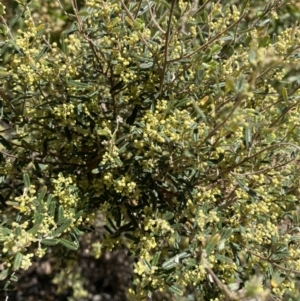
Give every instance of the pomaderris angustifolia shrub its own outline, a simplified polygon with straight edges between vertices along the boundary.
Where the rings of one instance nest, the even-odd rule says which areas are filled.
[[[0,4],[1,24],[0,114],[2,130],[0,138],[1,262],[0,276],[4,290],[16,281],[18,270],[30,268],[33,260],[59,248],[77,250],[87,231],[100,217],[105,223],[106,233],[101,240],[89,246],[99,257],[102,250],[112,250],[122,245],[134,259],[132,287],[128,290],[128,300],[147,300],[155,293],[167,294],[171,300],[299,300],[300,248],[300,212],[298,206],[299,183],[300,99],[299,63],[300,31],[296,21],[300,9],[298,1],[241,1],[87,0],[78,8],[76,1],[18,0],[17,16],[6,17],[5,5]],[[57,27],[54,15],[60,17],[64,25]],[[76,300],[88,296],[83,292]]]

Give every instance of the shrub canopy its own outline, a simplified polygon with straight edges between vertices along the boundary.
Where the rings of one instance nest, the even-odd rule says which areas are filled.
[[[263,299],[269,296],[276,300],[298,300],[298,278],[300,271],[299,227],[300,213],[298,208],[300,119],[299,62],[300,31],[295,23],[300,9],[297,1],[228,1],[223,5],[219,1],[109,0],[88,0],[79,8],[76,2],[32,1],[19,0],[15,17],[6,18],[4,6],[0,3],[3,64],[0,71],[1,130],[0,181],[1,215],[0,239],[2,243],[0,277],[7,289],[19,269],[28,269],[35,256],[41,257],[61,246],[74,250],[79,246],[77,238],[98,222],[99,218],[104,219],[106,232],[101,241],[90,246],[110,250],[123,245],[135,259],[133,283],[128,293],[129,300],[143,300],[152,293],[169,291],[179,300],[240,300],[255,297]]]

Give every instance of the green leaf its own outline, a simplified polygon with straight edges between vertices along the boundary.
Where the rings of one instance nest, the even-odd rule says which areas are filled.
[[[207,10],[204,10],[203,13],[203,18],[205,23],[209,23],[209,19]]]
[[[37,203],[38,201],[39,205],[45,196],[47,191],[47,187],[45,186],[40,190],[40,194],[39,192],[37,199]]]
[[[252,39],[251,35],[247,35],[247,36],[243,42],[244,46],[244,47],[248,47]]]
[[[140,66],[141,69],[149,69],[153,66],[153,62],[151,61],[147,63],[141,63]]]
[[[77,15],[82,16],[89,16],[90,14],[90,12],[86,10],[80,10],[77,14]]]
[[[72,222],[72,219],[67,219],[62,225],[53,232],[53,236],[56,237],[54,236],[59,236],[61,234],[67,229],[68,229]]]
[[[11,29],[13,27],[16,22],[17,22],[19,18],[23,16],[24,12],[22,9],[21,10],[17,10],[17,13],[11,18],[10,19],[8,23],[8,25]]]
[[[162,268],[167,270],[172,268],[179,264],[180,260],[181,259],[186,258],[190,256],[190,253],[186,252],[181,252],[183,253],[178,254],[175,256],[166,261],[162,264]]]
[[[37,213],[34,215],[34,219],[35,219],[34,225],[38,225],[42,223],[43,219],[43,214],[39,213]]]
[[[221,238],[221,235],[220,234],[216,234],[214,235],[213,235],[207,240],[205,249],[207,254],[208,257],[211,253],[216,247],[220,242]]]
[[[49,207],[49,215],[52,217],[56,216],[55,215],[56,203],[55,201],[51,201]]]
[[[176,286],[173,285],[169,287],[169,290],[177,295],[182,296],[183,295],[183,291]]]
[[[38,231],[40,228],[40,224],[37,224],[35,225],[27,231],[29,234],[35,235]]]
[[[172,219],[174,217],[174,213],[169,211],[167,211],[164,215],[163,219],[167,221]]]
[[[73,227],[72,230],[75,235],[79,235],[78,236],[83,234],[84,233],[77,228],[78,227]]]
[[[2,78],[7,77],[12,75],[12,73],[10,72],[0,70],[0,78]],[[1,34],[1,30],[0,32]]]
[[[204,113],[200,108],[197,103],[196,103],[194,99],[192,99],[192,102],[193,106],[197,113],[199,117],[201,117],[202,120],[206,123],[207,123],[207,119],[205,114]]]
[[[228,229],[223,228],[220,232],[221,238],[225,240],[226,240],[232,235],[233,231],[234,230],[230,228]]]
[[[51,203],[53,196],[52,194],[49,194],[47,198],[47,207],[49,207]]]
[[[94,174],[98,174],[100,172],[99,168],[96,168],[92,170],[93,175]]]
[[[30,187],[30,179],[28,175],[29,174],[24,173],[23,175],[23,179],[25,187],[28,188]]]
[[[232,264],[232,259],[226,256],[220,255],[221,254],[217,254],[215,255],[216,259],[217,259],[222,262],[226,262],[227,263]]]
[[[122,167],[123,166],[123,162],[121,161],[119,157],[115,157],[114,160],[116,164],[120,167]]]
[[[18,252],[15,257],[13,265],[13,270],[15,270],[15,271],[19,269],[21,266],[21,264],[23,256],[20,252]]]
[[[286,278],[284,274],[279,272],[277,272],[273,274],[270,282],[272,287],[275,288],[277,288]]]
[[[287,105],[288,103],[288,93],[286,88],[284,86],[282,89],[282,96],[284,100],[286,103]]]
[[[270,19],[266,19],[262,21],[257,25],[260,27],[262,27],[271,22],[271,20]]]
[[[110,217],[107,217],[109,223],[114,230],[117,231],[117,229],[114,223]]]
[[[214,44],[211,49],[211,55],[216,55],[217,54],[221,51],[222,47],[221,45],[215,44]]]
[[[245,138],[246,148],[249,149],[251,145],[252,141],[252,126],[251,121],[249,121],[249,125],[245,127]]]
[[[234,176],[234,177],[238,183],[240,187],[244,190],[251,196],[255,198],[257,197],[257,193],[252,189],[251,189],[244,184],[241,180]]]
[[[118,153],[120,154],[124,152],[125,151],[127,151],[127,146],[131,143],[127,142],[123,144],[119,149]]]
[[[15,206],[18,207],[19,206],[19,202],[13,201],[6,201],[6,204],[11,206]]]
[[[152,267],[149,261],[145,259],[141,260],[143,261],[146,266],[147,266],[150,271]]]
[[[103,130],[97,130],[97,135],[102,136],[104,136],[110,138],[111,137],[111,133],[109,131]]]
[[[152,266],[157,266],[160,256],[161,252],[159,251],[158,253],[157,251],[153,257],[151,262]]]
[[[7,278],[9,270],[10,269],[6,269],[2,271],[1,270],[0,277],[0,281],[2,281]]]
[[[45,46],[44,46],[40,52],[35,58],[35,62],[38,62],[41,57],[50,49],[48,45],[47,45]]]
[[[299,242],[300,240],[300,235],[296,234],[297,235],[291,235],[290,238],[291,243],[292,241],[296,241]]]
[[[137,15],[138,16],[139,16],[145,13],[156,4],[155,3],[154,1],[148,1],[150,2],[146,2],[148,3],[142,7],[139,11]]]
[[[3,16],[5,12],[5,8],[3,4],[0,3],[0,16]]]
[[[80,88],[89,88],[90,84],[80,82],[80,81],[69,80],[68,83],[69,84],[72,86]]]
[[[21,237],[22,235],[21,227],[18,225],[18,226],[14,228],[14,233],[16,237]]]
[[[61,223],[64,218],[64,208],[61,204],[58,209],[58,216],[57,220],[59,224]]]
[[[245,79],[243,74],[240,74],[236,81],[234,82],[236,82],[235,87],[235,91],[238,92],[242,92],[244,90],[245,84]]]
[[[232,76],[226,76],[226,81],[225,90],[226,92],[235,91],[235,84],[234,80]]]
[[[44,24],[39,24],[36,29],[36,33],[37,32],[35,36],[35,37],[39,37],[41,36],[45,33],[48,28],[48,24],[46,23]],[[46,44],[43,48],[43,49],[45,48],[47,49],[51,48],[47,45]]]
[[[76,220],[78,220],[83,214],[83,210],[78,211],[75,215],[74,218]]]
[[[224,41],[228,41],[233,40],[233,37],[229,35],[227,36],[222,36],[217,40]]]
[[[42,239],[41,242],[43,244],[53,246],[51,245],[56,245],[59,241],[58,239],[52,238],[45,238],[47,239]]]
[[[259,42],[259,47],[264,47],[269,43],[270,39],[270,37],[268,36],[266,36],[262,38]]]
[[[13,273],[10,277],[10,280],[16,282],[18,281],[18,277],[15,275]]]
[[[59,243],[61,243],[61,244],[69,249],[73,250],[77,250],[79,246],[77,242],[72,242],[68,240],[64,239],[59,239]]]

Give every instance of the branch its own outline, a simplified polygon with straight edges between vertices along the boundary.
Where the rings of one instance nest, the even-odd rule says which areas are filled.
[[[246,251],[253,255],[254,256],[255,256],[269,263],[274,266],[275,266],[280,269],[287,272],[291,272],[296,274],[300,274],[300,271],[299,270],[289,269],[291,268],[286,268],[274,262],[273,262],[267,258],[264,257],[255,253],[248,249],[245,249],[245,251]]]
[[[159,92],[160,96],[162,94],[163,84],[164,79],[167,66],[168,62],[168,49],[170,32],[172,19],[173,13],[174,12],[175,0],[172,0],[171,8],[169,17],[167,29],[165,37],[165,43],[164,60],[163,67],[161,72],[160,81],[160,87]]]
[[[201,256],[201,260],[203,265],[205,269],[208,273],[213,279],[219,288],[232,300],[240,301],[241,299],[238,295],[228,289],[226,285],[224,285],[221,281],[216,275],[210,267],[208,262],[206,258],[206,253],[207,252],[203,251]]]
[[[157,22],[152,12],[151,7],[149,1],[150,0],[147,0],[148,5],[151,18],[151,22],[152,20],[153,22],[159,30],[160,31],[164,34],[166,34],[166,33]]]

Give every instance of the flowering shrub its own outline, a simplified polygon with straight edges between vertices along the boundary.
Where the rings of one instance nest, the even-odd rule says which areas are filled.
[[[2,44],[1,52],[5,59],[0,72],[1,130],[0,183],[1,216],[0,239],[2,243],[0,279],[4,282],[4,288],[17,279],[15,273],[20,269],[27,269],[35,256],[41,257],[60,245],[75,251],[79,245],[77,238],[101,215],[106,223],[106,234],[101,241],[90,246],[100,257],[101,249],[110,250],[120,246],[126,247],[135,259],[133,283],[128,292],[128,300],[143,300],[156,292],[170,292],[183,300],[193,291],[193,300],[248,300],[253,297],[263,300],[269,296],[276,300],[298,300],[298,279],[300,272],[299,230],[300,212],[298,207],[300,134],[299,71],[300,32],[292,13],[299,9],[298,1],[240,1],[237,7],[232,0],[223,5],[217,1],[162,1],[88,0],[80,9],[74,0],[67,5],[59,1],[54,9],[71,21],[70,27],[62,31],[59,42],[51,33],[55,24],[38,21],[33,12],[43,1],[20,1],[18,18],[25,28],[16,30],[14,23],[5,19],[5,7],[0,3]],[[284,20],[285,13],[290,13],[290,19]]]

